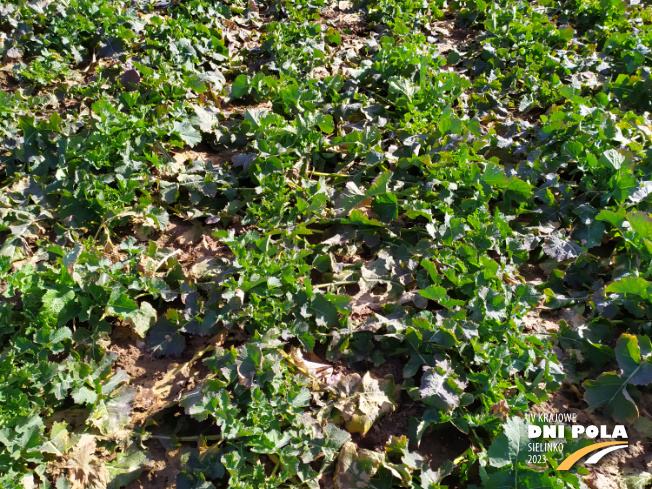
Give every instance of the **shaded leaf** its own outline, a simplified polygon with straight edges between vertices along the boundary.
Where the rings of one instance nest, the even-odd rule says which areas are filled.
[[[179,331],[180,327],[165,318],[161,318],[150,331],[147,340],[147,344],[148,350],[152,352],[155,356],[177,356],[181,354],[185,347],[185,338]]]
[[[638,417],[638,409],[630,394],[626,391],[627,380],[614,372],[608,372],[600,375],[596,381],[589,380],[584,382],[585,394],[584,398],[588,404],[591,410],[602,407],[618,422],[624,423],[632,421]]]

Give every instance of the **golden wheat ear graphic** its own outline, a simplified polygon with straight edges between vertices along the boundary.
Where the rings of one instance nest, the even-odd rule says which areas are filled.
[[[628,447],[628,444],[618,441],[611,442],[607,442],[597,443],[583,448],[571,454],[559,465],[558,470],[569,470],[578,460],[586,455],[600,449],[600,451],[591,456],[586,462],[588,464],[592,464],[596,463],[607,454],[615,450]]]

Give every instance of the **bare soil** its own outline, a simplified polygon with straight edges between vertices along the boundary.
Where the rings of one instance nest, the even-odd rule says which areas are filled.
[[[150,470],[142,473],[140,477],[127,486],[126,489],[176,489],[176,474],[180,471],[181,465],[179,458],[180,450],[169,451],[163,446],[159,440],[152,439],[144,443],[148,450],[150,458],[153,462]]]
[[[167,357],[158,358],[147,352],[143,342],[136,341],[125,334],[118,334],[113,338],[111,350],[120,354],[113,368],[123,369],[130,375],[130,383],[139,391],[134,400],[132,420],[133,426],[157,425],[156,419],[163,415],[164,411],[174,406],[181,396],[203,382],[210,376],[210,370],[202,363],[201,358],[191,363],[195,354],[210,345],[222,342],[227,338],[225,333],[221,338],[211,337],[192,336],[187,339],[186,348],[179,359]],[[176,475],[181,468],[180,450],[167,450],[160,440],[154,438],[145,442],[152,462],[147,470],[135,481],[129,485],[128,489],[176,488]]]
[[[18,89],[20,86],[17,80],[12,76],[11,66],[7,65],[0,68],[0,87],[2,91],[8,92],[12,92]]]
[[[173,217],[166,228],[155,241],[158,248],[168,248],[177,251],[176,257],[187,276],[199,277],[195,276],[201,272],[194,266],[218,257],[228,257],[232,255],[230,249],[211,236],[210,230],[196,221],[186,221]]]
[[[450,19],[434,21],[430,24],[431,28],[430,34],[436,36],[437,40],[436,44],[440,54],[444,55],[454,49],[458,51],[462,51],[466,49],[467,45],[475,38],[476,31],[472,29],[457,26],[454,20]]]

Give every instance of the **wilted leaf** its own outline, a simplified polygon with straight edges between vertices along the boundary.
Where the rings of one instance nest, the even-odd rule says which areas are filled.
[[[326,443],[328,447],[338,450],[347,442],[351,439],[351,435],[346,431],[339,428],[333,423],[328,423],[324,428],[324,434],[326,438]]]
[[[351,210],[363,204],[368,198],[370,203],[372,197],[379,195],[387,194],[387,186],[392,174],[388,171],[381,174],[375,179],[373,183],[366,192],[362,192],[354,182],[348,182],[338,197],[335,204],[336,208],[336,213],[341,216],[347,216]]]
[[[602,406],[617,422],[630,422],[638,417],[638,408],[627,390],[627,385],[648,385],[652,383],[652,345],[648,336],[624,334],[618,340],[615,350],[617,362],[621,369],[620,375],[613,372],[604,373],[595,381],[588,380],[584,383],[585,391],[585,398],[591,410]]]
[[[130,420],[133,407],[132,403],[137,391],[129,386],[122,386],[112,394],[109,399],[100,401],[96,404],[95,408],[89,417],[89,422],[100,430],[103,435],[111,435],[123,427]]]
[[[72,435],[68,432],[67,427],[68,426],[66,422],[55,422],[52,427],[49,441],[45,442],[41,447],[42,452],[50,453],[59,456],[63,456],[75,445],[79,442],[81,435]]]
[[[315,378],[328,383],[333,372],[333,368],[332,365],[315,362],[306,359],[300,349],[292,347],[290,351],[290,355],[292,359],[298,366],[303,368],[304,370]]]
[[[623,378],[626,378],[628,383],[636,385],[647,385],[652,383],[652,345],[649,337],[644,335],[638,335],[622,334],[618,340],[615,350],[616,355],[616,359],[622,371]]]
[[[376,473],[381,464],[383,457],[379,453],[369,450],[358,448],[354,442],[347,441],[340,451],[338,458],[334,476],[334,485],[335,489],[362,489],[370,487],[370,480]]]
[[[95,454],[96,450],[96,441],[94,436],[85,433],[66,458],[65,466],[68,470],[68,480],[72,485],[72,489],[106,489],[110,476],[109,472],[101,461],[97,459]]]
[[[335,406],[343,416],[346,428],[349,432],[366,434],[377,419],[395,410],[400,398],[400,388],[395,384],[391,375],[386,377],[382,380],[377,380],[367,372],[362,378],[356,372],[341,379],[337,386],[343,397],[336,401]]]

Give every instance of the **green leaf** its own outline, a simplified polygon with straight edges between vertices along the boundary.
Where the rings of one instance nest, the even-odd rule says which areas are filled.
[[[533,186],[530,184],[516,177],[511,177],[508,182],[505,188],[505,193],[506,199],[510,200],[510,199],[520,203],[528,200],[532,196],[532,192]]]
[[[337,30],[332,27],[329,27],[326,32],[326,38],[329,43],[338,46],[341,44],[342,40],[341,36]]]
[[[423,369],[424,373],[421,380],[421,385],[419,391],[419,395],[426,404],[431,405],[442,411],[450,411],[460,405],[460,398],[467,384],[460,381],[457,375],[453,372],[448,359],[444,358],[436,361],[436,367],[424,366]]]
[[[602,210],[596,217],[597,220],[605,221],[610,223],[613,227],[620,228],[622,227],[622,225],[626,218],[626,213],[624,209],[620,208],[617,212],[615,212],[605,209]]]
[[[156,323],[157,317],[156,311],[150,303],[143,301],[140,305],[139,309],[130,313],[130,314],[123,316],[127,324],[129,324],[140,337],[144,338],[151,327]]]
[[[559,34],[560,38],[567,42],[571,40],[572,39],[575,32],[575,30],[571,27],[569,26],[562,29],[559,29]]]
[[[461,55],[460,54],[457,50],[453,49],[451,49],[451,50],[448,54],[446,60],[447,65],[454,65],[461,59]]]
[[[435,301],[439,301],[447,295],[447,291],[443,287],[434,285],[427,288],[428,289],[419,290],[419,294],[424,297]]]
[[[498,166],[493,163],[489,162],[486,167],[485,171],[480,178],[482,182],[486,183],[488,185],[502,189],[506,187],[508,183],[508,180],[504,170]]]
[[[557,236],[553,235],[547,237],[542,247],[544,252],[549,256],[559,261],[573,260],[585,252],[581,247],[574,242],[562,239]]]
[[[81,386],[74,389],[71,394],[73,399],[76,404],[88,404],[93,405],[97,398],[97,394],[92,390],[85,386]]]
[[[327,134],[331,134],[335,128],[334,122],[332,116],[325,114],[318,114],[317,119],[317,124],[321,131]]]
[[[350,224],[364,226],[368,226],[385,227],[385,225],[380,221],[376,219],[371,219],[367,217],[367,215],[360,210],[354,209],[350,211],[348,219],[343,219],[342,223],[346,224]]]
[[[155,206],[150,206],[147,210],[146,216],[152,220],[154,225],[161,231],[165,230],[169,222],[169,216],[167,212],[164,208]]]
[[[579,225],[573,235],[574,239],[580,242],[581,245],[589,249],[598,246],[602,244],[602,238],[605,232],[606,228],[603,222],[590,219],[586,219],[584,223]]]
[[[584,148],[581,142],[575,141],[566,141],[562,146],[562,150],[576,159],[580,158],[583,152]]]
[[[148,455],[143,451],[139,449],[134,445],[131,445],[126,453],[119,453],[115,460],[106,464],[106,467],[110,476],[110,481],[106,489],[118,489],[125,487],[138,478],[145,468],[150,462]]]
[[[650,298],[650,289],[651,283],[644,279],[639,277],[624,277],[608,285],[605,290],[606,293],[612,293],[631,294],[646,298]]]
[[[177,134],[183,141],[191,147],[194,147],[202,141],[202,136],[200,132],[188,122],[181,122],[175,121],[173,125],[173,132]]]
[[[290,404],[294,407],[305,407],[309,405],[312,397],[310,390],[306,388],[302,388],[297,394],[290,398]]]
[[[630,223],[631,227],[641,238],[648,239],[652,238],[652,217],[646,213],[640,212],[628,212],[627,215],[627,221]]]
[[[116,291],[112,294],[111,301],[107,308],[107,312],[112,315],[119,316],[122,318],[128,317],[134,314],[138,311],[138,304],[123,291]]]
[[[42,298],[42,306],[39,312],[47,318],[55,319],[58,326],[66,323],[76,316],[78,310],[74,307],[76,302],[76,295],[74,290],[69,286],[62,284],[57,284],[50,288],[46,288]]]
[[[241,98],[249,93],[249,82],[247,76],[243,74],[237,75],[237,77],[231,87],[230,98],[235,99]]]
[[[620,169],[625,161],[625,157],[615,149],[609,149],[602,154],[599,159],[598,162],[602,167],[609,168],[613,170],[616,170]]]
[[[374,197],[371,207],[372,211],[377,214],[380,220],[381,221],[388,224],[398,217],[398,200],[395,194],[387,193]]]
[[[337,308],[322,294],[317,293],[311,303],[310,310],[315,313],[316,324],[319,326],[325,326],[332,327],[339,324],[339,316]]]
[[[70,328],[65,326],[55,330],[50,337],[49,340],[53,345],[55,345],[67,339],[72,339],[72,332]]]
[[[652,345],[648,336],[638,335],[622,334],[618,340],[615,350],[616,358],[622,371],[622,376],[628,383],[636,385],[647,385],[652,383]]]
[[[503,424],[504,428],[503,432],[497,436],[494,442],[490,447],[487,453],[490,466],[499,468],[509,466],[515,467],[518,463],[525,461],[529,452],[527,447],[530,440],[528,437],[528,423],[522,418],[515,417],[509,419]]]
[[[401,96],[405,96],[410,102],[418,91],[419,87],[409,82],[406,78],[398,77],[394,77],[390,79],[389,88],[389,94],[397,98]]]
[[[437,270],[436,265],[431,261],[427,259],[423,259],[421,262],[421,266],[423,266],[428,272],[432,280],[436,282],[438,279],[439,274]]]
[[[217,118],[214,113],[210,112],[204,108],[198,105],[194,105],[193,107],[196,117],[192,122],[197,122],[196,123],[202,132],[211,132],[215,126],[217,122]]]

